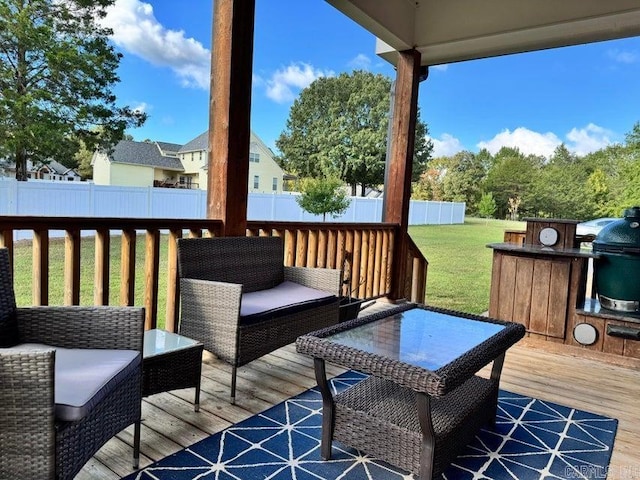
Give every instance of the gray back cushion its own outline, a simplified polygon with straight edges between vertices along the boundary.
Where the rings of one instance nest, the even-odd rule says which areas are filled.
[[[244,292],[251,292],[271,288],[281,283],[284,279],[284,247],[283,240],[278,237],[217,237],[210,238],[178,239],[178,250],[179,272],[181,278],[186,278],[242,284]]]

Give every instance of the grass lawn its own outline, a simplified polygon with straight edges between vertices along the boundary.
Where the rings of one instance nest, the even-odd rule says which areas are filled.
[[[525,222],[520,222],[480,219],[467,217],[464,224],[456,225],[435,225],[409,226],[409,233],[429,262],[427,277],[426,304],[477,314],[488,310],[492,263],[492,249],[485,247],[489,243],[503,242],[504,230],[525,230],[526,226]]]
[[[32,256],[31,242],[21,241],[15,244],[14,257],[15,261],[14,267],[16,303],[20,306],[32,305]],[[49,305],[63,305],[64,295],[64,239],[53,237],[50,241],[49,274]],[[94,305],[93,291],[94,287],[95,243],[94,237],[83,237],[81,241],[80,305]],[[113,305],[120,305],[121,266],[120,261],[121,237],[112,235],[110,245],[110,268],[109,303]],[[161,235],[160,248],[158,305],[157,318],[159,329],[164,326],[166,314],[167,260],[168,235]],[[145,235],[138,235],[136,242],[135,297],[135,305],[144,305],[145,274],[144,272]]]

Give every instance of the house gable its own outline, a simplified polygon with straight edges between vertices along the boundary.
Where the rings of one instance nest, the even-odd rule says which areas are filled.
[[[248,186],[249,192],[276,193],[282,193],[284,172],[274,160],[274,155],[270,148],[252,131],[250,143],[250,156]],[[184,145],[178,152],[178,156],[182,163],[185,172],[197,176],[200,189],[207,190],[208,148],[208,132],[207,130]]]

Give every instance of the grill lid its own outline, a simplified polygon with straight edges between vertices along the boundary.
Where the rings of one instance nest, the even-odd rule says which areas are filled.
[[[624,253],[640,254],[640,206],[635,206],[624,210],[624,218],[609,224],[600,231],[593,242],[593,251]]]

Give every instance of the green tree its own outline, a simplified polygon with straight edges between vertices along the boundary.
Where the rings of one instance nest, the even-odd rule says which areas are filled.
[[[301,195],[295,199],[302,209],[314,215],[322,215],[325,222],[328,213],[334,218],[344,213],[350,204],[350,200],[343,187],[343,183],[340,179],[333,177],[327,178],[308,178],[303,180],[300,187]]]
[[[335,176],[352,187],[352,194],[356,195],[356,187],[360,185],[362,196],[367,188],[384,183],[384,177],[389,119],[391,79],[382,75],[361,71],[355,71],[350,74],[344,73],[336,77],[319,78],[302,91],[291,107],[286,127],[277,140],[276,145],[282,154],[279,158],[280,165],[287,171],[302,177],[320,177]],[[418,118],[412,179],[417,180],[424,170],[432,149],[432,143],[427,139],[428,129]]]
[[[489,193],[483,193],[478,203],[477,210],[479,215],[483,218],[493,218],[496,212],[497,206],[493,195],[490,191]]]
[[[535,209],[532,185],[535,177],[539,172],[543,162],[542,158],[531,155],[525,155],[516,148],[502,147],[494,157],[494,163],[488,172],[484,185],[484,191],[492,193],[496,201],[498,218],[505,218],[510,215],[509,206],[509,199],[519,199],[518,210],[521,215],[530,214]]]
[[[486,174],[482,160],[470,151],[462,151],[449,158],[443,164],[445,171],[443,182],[443,200],[455,202],[465,202],[467,206],[467,212],[472,215],[478,212],[478,203],[481,197],[481,187]]]
[[[140,126],[146,118],[144,114],[125,107],[118,107],[111,88],[119,81],[117,70],[121,56],[108,41],[110,30],[100,26],[98,20],[105,16],[105,9],[116,0],[0,0],[0,156],[15,162],[17,180],[26,180],[26,162],[45,163],[52,158],[64,163],[79,150],[81,141],[91,151],[97,146],[109,148],[119,140],[128,126]],[[96,133],[96,126],[103,128],[101,136]]]
[[[532,181],[531,193],[528,197],[529,214],[542,217],[548,217],[578,219],[590,218],[594,208],[588,189],[588,181],[591,170],[590,163],[570,152],[562,143],[555,150],[548,163],[542,165],[538,173]]]

